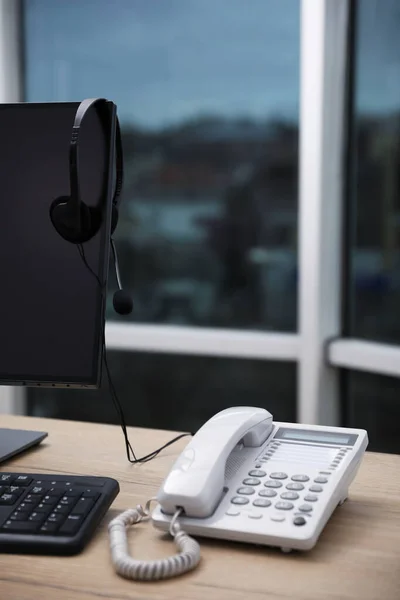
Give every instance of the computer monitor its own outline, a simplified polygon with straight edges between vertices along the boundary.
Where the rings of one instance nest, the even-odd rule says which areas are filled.
[[[16,385],[95,388],[100,385],[103,335],[110,242],[114,155],[115,149],[115,105],[109,102],[109,120],[105,127],[104,120],[94,108],[85,118],[79,140],[80,182],[81,194],[87,204],[94,207],[103,196],[103,217],[101,226],[95,237],[83,245],[87,262],[93,273],[86,267],[76,245],[64,240],[54,228],[49,215],[50,206],[56,197],[70,194],[69,167],[69,154],[72,128],[79,102],[59,103],[0,104],[0,250],[0,384]]]

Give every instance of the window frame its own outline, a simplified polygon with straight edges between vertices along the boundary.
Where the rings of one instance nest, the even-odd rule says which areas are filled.
[[[343,260],[343,197],[345,185],[345,167],[346,69],[350,43],[349,26],[352,3],[347,0],[301,0],[300,29],[300,67],[299,230],[298,261],[300,275],[298,297],[298,331],[293,333],[241,331],[237,330],[106,322],[106,347],[115,350],[172,353],[298,362],[297,419],[300,423],[340,425],[340,369],[354,369],[400,377],[400,347],[341,337],[343,329],[342,300]],[[0,0],[0,102],[17,102],[23,100],[23,0]],[[0,413],[26,414],[26,388],[3,386],[0,390]]]

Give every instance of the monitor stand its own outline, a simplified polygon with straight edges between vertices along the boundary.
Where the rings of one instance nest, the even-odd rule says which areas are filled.
[[[12,457],[40,443],[48,435],[47,432],[42,432],[36,431],[0,428],[0,462],[3,462]]]

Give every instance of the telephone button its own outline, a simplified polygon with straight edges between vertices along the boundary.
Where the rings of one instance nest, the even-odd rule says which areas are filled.
[[[231,509],[227,511],[226,512],[225,514],[229,516],[239,516],[240,514],[241,513],[237,510]]]
[[[262,497],[270,497],[268,498],[274,497],[278,494],[277,493],[275,490],[271,489],[261,489],[258,495]]]
[[[246,486],[256,486],[260,484],[262,482],[258,479],[254,478],[247,478],[243,480],[243,484]]]
[[[267,507],[271,505],[271,501],[265,498],[259,498],[255,500],[254,499],[253,505],[259,507]]]
[[[324,484],[328,482],[328,480],[327,478],[322,476],[319,476],[314,479],[314,482],[320,484]]]
[[[304,500],[307,502],[316,502],[318,500],[318,496],[314,494],[309,494],[304,497]]]
[[[250,477],[264,477],[266,476],[266,472],[262,470],[256,469],[254,470],[252,470],[248,473]]]
[[[299,494],[298,494],[295,492],[285,492],[281,494],[281,498],[285,500],[296,500],[299,498]]]
[[[314,492],[315,492],[319,493],[323,491],[323,487],[320,485],[312,485],[311,487],[310,485],[309,491]]]
[[[271,479],[275,479],[282,480],[287,478],[288,476],[286,473],[282,472],[274,472],[276,473],[271,473],[270,476]]]
[[[298,507],[301,512],[311,512],[313,508],[310,504],[304,504]]]
[[[285,521],[285,516],[281,514],[275,514],[270,517],[272,521],[277,522],[281,522]]]
[[[246,487],[241,487],[237,489],[237,492],[238,494],[251,495],[255,493],[255,491],[252,487],[248,486],[244,486]]]
[[[291,502],[285,501],[279,501],[275,504],[275,508],[279,510],[290,510],[294,508],[294,506]]]
[[[307,475],[301,474],[296,474],[291,477],[292,481],[299,482],[305,482],[309,481],[309,477]]]
[[[286,485],[286,489],[294,491],[300,491],[304,489],[304,485],[300,483],[290,483]]]
[[[250,502],[249,501],[247,498],[239,496],[238,496],[231,498],[231,503],[233,504],[240,505],[244,505]]]
[[[257,520],[262,518],[262,514],[250,514],[249,513],[248,518],[253,519],[257,519]]]
[[[279,481],[273,480],[269,480],[263,484],[265,485],[263,486],[270,488],[278,488],[282,487],[282,483]]]
[[[296,516],[293,520],[293,524],[297,526],[302,526],[306,524],[306,520],[304,517],[300,516]]]

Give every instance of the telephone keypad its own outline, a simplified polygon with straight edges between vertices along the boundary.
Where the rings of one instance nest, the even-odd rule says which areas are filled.
[[[283,492],[280,497],[285,500],[296,500],[299,498],[299,494],[295,492]]]
[[[256,486],[260,484],[261,483],[260,479],[255,478],[251,477],[252,478],[246,478],[243,480],[243,484],[246,486]]]
[[[279,510],[290,510],[294,508],[294,504],[288,501],[279,501],[275,504],[275,508],[276,508]]]
[[[233,504],[240,505],[244,505],[249,503],[249,502],[248,498],[241,496],[236,496],[231,499],[231,503]]]
[[[282,487],[282,483],[280,481],[274,480],[269,480],[263,484],[265,485],[263,486],[270,488],[278,488]]]
[[[266,472],[262,470],[257,469],[253,469],[255,470],[252,470],[248,473],[250,477],[256,477],[261,478],[266,476]]]
[[[237,492],[238,494],[251,495],[255,493],[255,491],[252,487],[248,486],[244,486],[237,489]]]
[[[294,491],[300,491],[304,489],[304,485],[300,483],[290,483],[286,485],[286,489]]]

